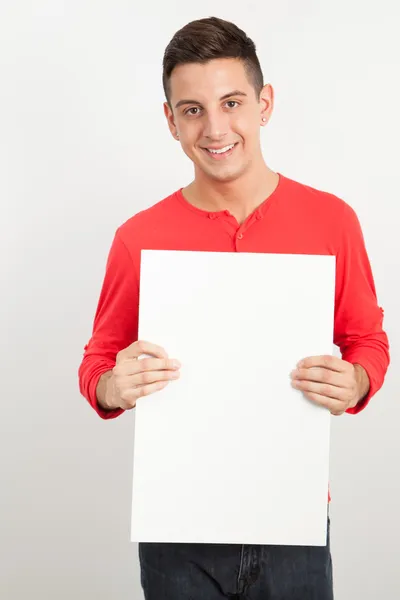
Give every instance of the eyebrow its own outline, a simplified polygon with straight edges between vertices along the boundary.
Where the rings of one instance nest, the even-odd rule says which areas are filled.
[[[230,97],[235,96],[241,96],[246,98],[247,94],[239,90],[235,90],[233,91],[228,93],[224,95],[220,98],[220,102]],[[201,104],[198,100],[190,99],[183,99],[179,101],[178,101],[175,106],[176,109],[183,105],[192,104]]]

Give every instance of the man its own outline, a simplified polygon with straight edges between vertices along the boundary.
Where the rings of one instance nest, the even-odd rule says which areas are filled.
[[[94,321],[93,333],[85,352],[79,372],[81,392],[102,418],[114,418],[135,406],[137,398],[157,392],[179,377],[180,363],[152,341],[138,341],[138,307],[141,248],[209,251],[326,254],[336,255],[336,279],[334,341],[340,348],[342,359],[331,356],[303,357],[291,374],[293,386],[335,415],[360,412],[382,385],[389,362],[388,339],[382,328],[383,312],[377,303],[374,282],[357,215],[345,202],[331,194],[313,189],[272,171],[264,162],[260,144],[260,129],[268,123],[273,109],[273,88],[265,84],[253,42],[233,24],[216,18],[209,18],[190,23],[176,33],[165,51],[163,66],[163,82],[166,98],[164,109],[170,131],[194,165],[195,176],[193,182],[133,217],[117,229],[109,254],[104,281]],[[170,544],[139,544],[142,583],[146,600],[218,600],[224,598],[247,598],[251,600],[327,600],[333,598],[332,571],[328,529],[326,547],[308,547]]]

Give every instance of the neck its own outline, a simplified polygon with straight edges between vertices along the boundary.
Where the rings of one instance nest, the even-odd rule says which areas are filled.
[[[249,215],[275,190],[279,179],[278,175],[263,162],[257,169],[250,169],[237,180],[226,182],[213,180],[207,177],[202,173],[197,173],[194,181],[182,190],[187,201],[201,209],[213,212],[228,210],[241,225]]]

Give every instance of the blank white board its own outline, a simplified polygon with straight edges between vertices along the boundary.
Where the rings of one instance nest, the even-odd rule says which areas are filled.
[[[171,358],[178,358],[182,364],[180,379],[169,383],[164,390],[140,399],[136,406],[134,451],[131,541],[302,545],[325,545],[328,493],[330,412],[312,403],[291,386],[290,373],[302,357],[333,353],[333,335],[335,268],[335,256],[143,250],[141,263],[139,338],[163,346]]]

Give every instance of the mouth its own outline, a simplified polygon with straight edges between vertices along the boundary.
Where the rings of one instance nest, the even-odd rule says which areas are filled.
[[[223,160],[231,156],[235,150],[238,143],[234,143],[221,148],[216,149],[212,148],[201,148],[211,160]]]

